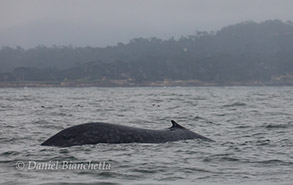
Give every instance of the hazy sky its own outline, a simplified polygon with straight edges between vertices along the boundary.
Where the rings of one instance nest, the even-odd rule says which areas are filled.
[[[40,45],[53,46],[51,45],[96,46],[103,47],[109,45],[114,45],[118,42],[128,42],[131,38],[140,37],[158,37],[163,39],[167,39],[173,36],[177,38],[183,35],[192,35],[196,30],[205,31],[218,30],[222,27],[248,20],[253,20],[258,22],[270,19],[279,19],[285,21],[289,20],[293,21],[293,0],[0,0],[0,46],[14,46],[18,45],[26,48]]]

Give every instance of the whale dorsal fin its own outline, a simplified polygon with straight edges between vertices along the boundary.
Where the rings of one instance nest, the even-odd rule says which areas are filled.
[[[177,128],[186,129],[184,127],[180,125],[176,122],[173,120],[171,120],[172,125],[171,129]]]

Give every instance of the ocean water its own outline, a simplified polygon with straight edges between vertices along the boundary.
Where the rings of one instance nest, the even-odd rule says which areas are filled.
[[[5,184],[146,184],[270,184],[286,185],[293,183],[293,87],[183,87],[151,88],[146,88],[0,88],[0,183]],[[40,146],[42,142],[59,131],[67,127],[83,123],[96,121],[107,122],[130,126],[155,129],[163,129],[171,126],[171,118],[191,130],[212,139],[217,142],[206,142],[198,140],[190,140],[157,144],[103,144],[79,146],[64,148]]]

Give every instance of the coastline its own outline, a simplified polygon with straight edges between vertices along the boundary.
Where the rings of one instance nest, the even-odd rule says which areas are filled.
[[[262,82],[258,81],[244,82],[203,82],[196,80],[176,80],[154,81],[150,81],[138,82],[126,80],[110,80],[104,81],[105,80],[101,81],[20,81],[4,82],[0,82],[0,88],[8,88],[31,87],[177,87],[175,86],[189,87],[196,86],[194,87],[207,86],[293,86],[293,81],[274,81]]]

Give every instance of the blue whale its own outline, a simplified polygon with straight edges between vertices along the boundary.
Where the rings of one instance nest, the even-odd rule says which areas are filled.
[[[157,130],[138,128],[120,125],[107,123],[97,122],[87,123],[70,127],[65,129],[61,131],[44,142],[40,145],[48,146],[67,147],[87,144],[110,143],[162,143],[172,141],[184,140],[193,139],[200,139],[208,141],[214,141],[210,139],[191,131],[187,129],[175,122],[176,121],[171,120],[172,126],[169,128],[161,130]]]

